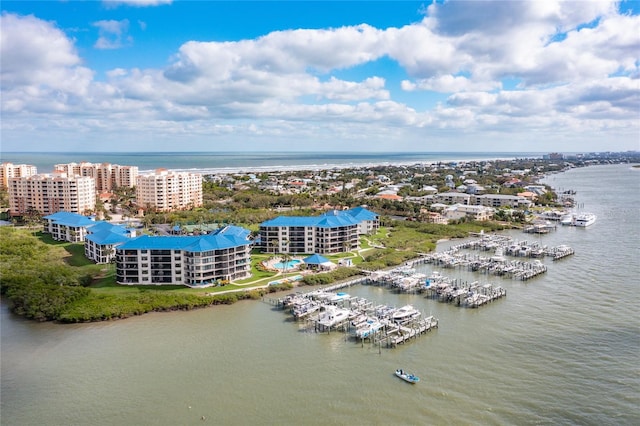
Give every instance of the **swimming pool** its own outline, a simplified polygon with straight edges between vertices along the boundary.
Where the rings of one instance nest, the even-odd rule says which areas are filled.
[[[290,269],[295,267],[303,261],[297,259],[293,259],[286,262],[278,262],[274,264],[273,265],[274,268],[283,270],[286,269]]]

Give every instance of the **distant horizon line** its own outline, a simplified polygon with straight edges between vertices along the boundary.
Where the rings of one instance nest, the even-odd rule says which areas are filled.
[[[287,154],[315,154],[319,153],[332,154],[350,154],[369,155],[392,154],[437,154],[460,153],[485,154],[520,154],[525,153],[530,154],[561,153],[568,153],[572,154],[583,153],[618,152],[639,152],[636,150],[626,150],[614,151],[610,150],[596,151],[502,151],[486,151],[488,150],[476,151],[473,150],[467,151],[458,150],[454,151],[372,151],[368,152],[356,151],[295,151],[291,150],[281,151],[276,150],[272,151],[0,151],[0,153],[9,154],[196,154],[200,153],[215,154],[266,154],[270,153]]]

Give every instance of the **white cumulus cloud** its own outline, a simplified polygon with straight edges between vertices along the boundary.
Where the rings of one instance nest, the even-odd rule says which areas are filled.
[[[33,17],[4,13],[1,18],[1,98],[3,139],[16,142],[32,135],[67,135],[70,139],[88,135],[100,140],[127,132],[127,139],[147,140],[152,134],[190,139],[260,137],[317,139],[320,149],[331,139],[369,140],[373,143],[429,149],[429,142],[463,144],[474,134],[473,140],[498,141],[516,138],[530,144],[536,134],[552,142],[554,133],[568,140],[594,140],[597,133],[612,132],[620,146],[636,146],[638,136],[640,23],[638,15],[619,14],[616,2],[518,1],[430,3],[421,22],[381,29],[365,24],[323,29],[298,29],[275,31],[256,38],[234,41],[185,41],[162,68],[114,68],[105,72],[106,81],[94,80],[95,72],[84,65],[73,40],[52,22]],[[128,19],[95,21],[101,35],[95,48],[106,49],[131,45]],[[382,59],[395,62],[403,74],[397,81],[366,66]],[[118,2],[149,7],[168,2]],[[439,94],[439,103],[423,101]]]
[[[94,46],[96,49],[117,49],[122,47],[127,44],[131,44],[132,40],[127,34],[129,27],[129,21],[125,19],[120,21],[114,20],[103,20],[92,23],[95,27],[99,28],[99,37]]]

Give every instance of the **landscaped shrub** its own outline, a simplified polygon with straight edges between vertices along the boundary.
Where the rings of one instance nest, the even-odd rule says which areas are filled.
[[[262,289],[256,289],[245,292],[245,296],[253,300],[258,300],[262,298],[265,293],[266,292]]]
[[[335,282],[344,280],[362,273],[360,269],[343,267],[342,268],[338,268],[330,272],[312,275],[308,275],[303,278],[302,282],[307,285],[322,285],[329,284]]]
[[[267,287],[267,289],[268,293],[272,293],[289,290],[293,288],[293,284],[291,283],[280,283],[282,284],[271,285]]]

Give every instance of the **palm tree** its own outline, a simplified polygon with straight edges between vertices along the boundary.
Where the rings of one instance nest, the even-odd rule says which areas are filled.
[[[351,242],[348,240],[344,240],[342,244],[343,244],[343,252],[349,252],[351,248]]]
[[[270,254],[272,253],[272,248],[275,255],[275,247],[278,241],[278,239],[277,238],[273,238],[271,239],[266,239],[264,243],[266,248],[266,252]]]
[[[29,208],[25,213],[23,217],[23,220],[27,227],[27,229],[31,230],[34,235],[37,230],[37,226],[42,223],[42,214],[37,210],[33,208]]]
[[[288,249],[289,240],[285,238],[282,242],[283,246],[285,247],[285,251],[282,256],[282,262],[284,266],[283,271],[285,275],[287,270],[288,265],[288,261],[292,259],[289,253],[289,247]]]

